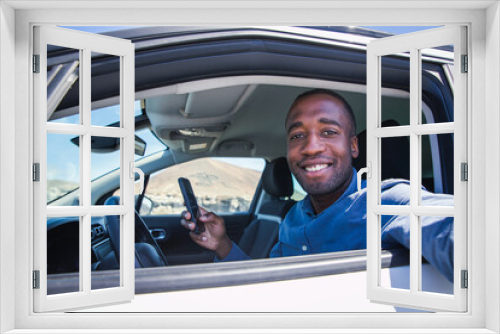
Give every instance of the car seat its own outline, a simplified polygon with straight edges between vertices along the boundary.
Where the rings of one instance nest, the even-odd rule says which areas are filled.
[[[410,145],[408,137],[390,137],[383,139],[381,147],[381,159],[382,167],[381,172],[382,180],[397,178],[409,180],[410,176]],[[366,129],[358,134],[358,141],[359,157],[353,160],[353,165],[357,171],[367,166],[367,136]],[[401,125],[393,119],[382,122],[382,127],[393,127]],[[366,174],[364,174],[362,179],[366,179]]]
[[[135,268],[145,268],[166,266],[168,263],[161,250],[149,231],[149,229],[139,214],[135,210]],[[119,216],[113,216],[106,216],[107,228],[111,244],[115,252],[118,264],[120,260],[120,221]],[[104,205],[119,205],[119,196],[112,196],[105,201]]]
[[[290,199],[282,199],[293,195],[293,180],[286,159],[282,157],[274,160],[266,165],[262,177],[262,187],[271,196],[271,200],[262,204],[257,214],[257,218],[250,223],[244,231],[238,245],[248,256],[255,259],[268,257],[271,250],[278,240],[279,229],[279,225],[281,221],[296,202]]]

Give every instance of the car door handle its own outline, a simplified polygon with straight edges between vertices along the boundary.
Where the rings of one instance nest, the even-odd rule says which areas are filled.
[[[155,240],[162,240],[166,238],[166,231],[163,229],[151,229],[149,230],[152,236]]]

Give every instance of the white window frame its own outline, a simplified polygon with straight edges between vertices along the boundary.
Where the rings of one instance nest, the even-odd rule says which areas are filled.
[[[372,41],[367,47],[367,160],[370,171],[368,182],[367,218],[368,282],[368,296],[371,301],[417,308],[426,310],[457,311],[464,312],[467,308],[466,302],[467,292],[461,285],[461,270],[467,270],[466,224],[467,212],[467,182],[461,181],[460,163],[467,163],[466,113],[467,109],[467,74],[461,71],[461,55],[467,55],[466,42],[466,27],[455,26],[438,28],[421,32],[396,36]],[[452,295],[438,294],[422,291],[422,238],[419,220],[425,216],[435,216],[454,217],[454,290]],[[422,111],[422,82],[421,50],[447,45],[454,45],[454,122],[445,123],[423,124],[421,119]],[[454,207],[426,207],[421,204],[422,156],[421,135],[454,133]],[[380,223],[381,215],[408,215],[410,219],[410,290],[385,288],[381,284],[381,234]],[[381,57],[410,51],[410,124],[406,126],[388,127],[381,127],[382,111],[381,79],[382,73]],[[381,205],[380,191],[381,187],[381,139],[405,135],[410,139],[410,206],[393,206]]]
[[[135,134],[134,105],[134,46],[131,41],[55,27],[38,26],[34,28],[34,54],[39,55],[38,73],[33,73],[34,89],[34,162],[39,164],[39,181],[34,183],[34,271],[38,272],[38,287],[34,291],[34,312],[61,311],[112,303],[127,302],[134,298],[135,286],[134,258],[134,194],[134,138]],[[75,292],[51,295],[47,295],[47,218],[79,216],[79,291]],[[79,74],[79,94],[80,98],[79,111],[80,124],[50,123],[47,98],[47,48],[50,44],[77,50],[80,54]],[[48,206],[46,201],[47,195],[47,134],[60,134],[80,136],[79,182],[80,206]],[[107,215],[120,215],[120,283],[119,287],[95,290],[91,288],[91,217]],[[91,120],[91,52],[97,52],[120,57],[120,127],[93,126]],[[120,138],[122,144],[120,148],[121,189],[122,193],[120,205],[108,206],[91,206],[91,136]]]
[[[500,290],[499,284],[500,262],[495,256],[485,257],[486,253],[498,254],[500,250],[500,229],[497,223],[500,219],[500,176],[498,172],[500,152],[492,150],[485,154],[485,144],[492,148],[500,146],[500,136],[498,132],[500,101],[499,93],[500,83],[499,51],[500,47],[500,10],[497,1],[476,1],[453,2],[435,1],[431,4],[407,1],[394,4],[382,1],[370,2],[371,8],[366,8],[366,2],[297,3],[275,2],[252,4],[248,2],[228,3],[223,11],[213,2],[206,2],[195,9],[188,4],[169,3],[159,4],[144,3],[140,5],[152,10],[121,9],[108,2],[30,2],[3,1],[0,5],[0,64],[3,74],[0,78],[1,133],[1,210],[1,289],[0,320],[1,332],[17,329],[17,333],[32,332],[44,328],[57,328],[66,333],[76,328],[88,328],[90,332],[110,332],[96,328],[136,329],[143,320],[142,333],[147,328],[165,328],[164,332],[176,332],[176,328],[238,329],[245,333],[250,328],[266,327],[275,332],[283,332],[282,328],[302,328],[301,332],[340,328],[358,328],[362,333],[413,332],[419,327],[419,332],[448,332],[487,333],[499,332]],[[406,25],[465,24],[469,26],[472,56],[469,67],[474,74],[470,76],[468,132],[472,133],[468,146],[471,152],[469,170],[469,195],[474,195],[469,203],[468,217],[475,229],[469,229],[468,247],[472,250],[469,264],[471,271],[468,293],[469,312],[462,314],[411,315],[327,314],[299,314],[245,315],[223,314],[143,315],[116,315],[104,316],[65,314],[37,315],[32,313],[31,269],[30,250],[33,214],[25,208],[31,205],[31,176],[32,109],[28,97],[31,93],[29,78],[31,26],[36,23],[50,24],[55,22],[79,25],[145,25],[206,24],[217,25],[234,23],[266,25],[271,24],[294,25],[400,25],[402,21]],[[8,130],[12,121],[12,109],[16,112],[15,131]],[[15,135],[16,146],[5,140]],[[11,189],[16,189],[15,200],[7,200],[13,196]],[[80,9],[74,9],[77,4],[81,5]]]

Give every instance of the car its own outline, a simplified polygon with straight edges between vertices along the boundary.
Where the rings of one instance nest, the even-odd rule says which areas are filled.
[[[366,296],[366,251],[362,250],[268,259],[270,250],[277,240],[279,224],[292,206],[306,195],[291,174],[286,163],[285,117],[294,98],[301,93],[314,88],[332,89],[341,94],[352,106],[357,120],[360,155],[353,163],[357,171],[366,166],[366,49],[369,41],[390,35],[362,27],[139,27],[110,32],[106,35],[133,40],[135,44],[135,141],[136,165],[146,174],[145,191],[141,194],[136,185],[136,299],[146,300],[177,291],[195,290],[204,293],[231,286],[267,284],[328,277],[350,283],[349,294]],[[255,259],[230,263],[214,263],[215,254],[191,242],[188,231],[180,225],[180,214],[185,209],[177,182],[178,177],[190,178],[200,205],[223,216],[231,239]],[[80,224],[78,217],[47,218],[47,253],[48,295],[79,291],[79,236]],[[79,206],[79,136],[48,134],[47,139],[47,206]],[[426,51],[422,65],[423,91],[422,118],[428,123],[453,122],[453,47],[446,46]],[[79,54],[75,50],[52,46],[48,51],[49,122],[78,124],[78,78]],[[114,216],[93,216],[91,233],[92,251],[92,290],[119,286],[119,242],[120,224]],[[116,126],[120,123],[119,57],[94,53],[92,60],[92,125]],[[382,126],[409,125],[409,54],[397,54],[382,57]],[[107,205],[120,202],[120,139],[92,137],[92,205]],[[422,185],[431,192],[454,194],[453,134],[440,134],[422,137]],[[382,178],[408,178],[410,171],[409,138],[395,137],[382,141]],[[382,250],[383,273],[388,286],[408,289],[408,250]],[[425,291],[453,294],[453,285],[426,263]],[[360,310],[405,311],[409,309],[364,304]],[[335,291],[346,294],[339,285]]]

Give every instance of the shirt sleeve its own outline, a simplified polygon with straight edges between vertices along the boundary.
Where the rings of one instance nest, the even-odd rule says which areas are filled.
[[[422,227],[422,256],[435,268],[451,282],[453,282],[454,239],[453,226],[454,221],[453,217],[422,217],[421,223]],[[408,216],[393,216],[383,225],[382,232],[383,249],[396,249],[398,244],[410,249],[410,225]],[[422,204],[427,205],[434,206],[438,205],[443,206],[453,206],[453,196],[448,195],[434,194],[422,191]]]
[[[233,241],[232,243],[232,247],[230,252],[227,256],[222,259],[221,259],[216,256],[214,260],[214,262],[225,262],[236,261],[247,260],[251,259],[248,255],[243,252]]]
[[[434,267],[451,282],[453,282],[453,258],[454,248],[453,221],[453,217],[422,217],[422,256]],[[393,216],[384,230],[382,237],[383,243],[382,247],[385,249],[396,249],[398,244],[410,249],[410,241],[409,220],[407,216]]]

